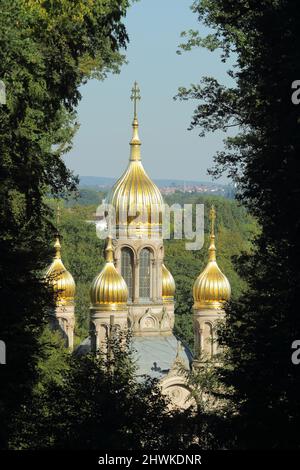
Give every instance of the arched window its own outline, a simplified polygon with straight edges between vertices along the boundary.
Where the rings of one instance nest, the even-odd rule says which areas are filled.
[[[213,332],[211,323],[205,322],[203,330],[203,351],[205,355],[209,358],[212,358],[213,354]]]
[[[139,271],[139,296],[140,300],[145,301],[150,301],[151,289],[150,260],[150,253],[149,249],[145,248],[140,252]]]
[[[97,350],[97,336],[96,329],[94,323],[92,323],[90,324],[90,328],[91,346],[91,350],[92,352],[96,352]]]
[[[132,251],[128,248],[123,248],[121,252],[121,273],[127,285],[128,289],[129,297],[128,295],[128,300],[131,301],[133,300],[133,255]]]

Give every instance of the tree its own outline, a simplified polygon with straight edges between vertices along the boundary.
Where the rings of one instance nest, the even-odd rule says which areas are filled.
[[[41,354],[38,358],[38,361],[36,367],[37,375],[37,379],[32,391],[33,396],[43,393],[50,383],[61,384],[64,373],[69,367],[69,359],[70,351],[65,347],[65,343],[60,333],[61,332],[51,330],[47,324],[39,338],[39,342],[41,346]]]
[[[215,2],[208,0],[196,0],[192,7],[201,22],[212,29],[212,33],[204,39],[196,31],[190,31],[182,48],[187,50],[195,46],[204,46],[212,50],[221,49],[223,62],[233,55],[237,62],[228,72],[236,85],[227,88],[212,77],[204,77],[199,85],[192,85],[190,89],[181,88],[178,95],[182,99],[196,98],[200,102],[193,115],[191,127],[200,127],[202,136],[205,132],[237,128],[236,135],[225,140],[225,149],[215,156],[216,165],[212,172],[216,176],[227,170],[238,186],[238,198],[258,220],[261,230],[255,242],[253,255],[240,257],[238,264],[240,274],[247,281],[248,289],[240,299],[228,307],[226,324],[220,338],[228,348],[228,362],[231,367],[224,371],[223,381],[234,387],[239,419],[235,420],[238,447],[277,448],[300,447],[298,429],[300,414],[297,396],[300,385],[300,373],[291,361],[291,343],[300,337],[300,324],[297,303],[300,281],[298,261],[300,248],[299,240],[300,220],[300,169],[299,160],[300,140],[299,127],[300,119],[299,108],[291,102],[292,82],[300,76],[300,52],[295,46],[299,37],[300,9],[296,0],[263,0],[258,4],[252,0],[222,0]]]
[[[1,322],[1,340],[5,341],[7,349],[7,365],[1,368],[1,383],[6,384],[0,388],[0,414],[1,418],[0,447],[7,446],[10,417],[30,391],[36,375],[36,366],[41,346],[39,339],[45,321],[47,310],[51,305],[51,298],[43,283],[41,273],[49,256],[48,237],[53,228],[49,218],[51,212],[43,200],[47,192],[57,196],[76,189],[76,179],[65,166],[62,156],[69,149],[76,127],[76,106],[80,99],[79,86],[91,77],[104,78],[108,71],[118,71],[123,59],[120,49],[125,47],[128,40],[122,21],[130,2],[126,0],[97,0],[92,2],[78,1],[74,11],[74,2],[69,0],[58,1],[0,0],[0,76],[6,86],[6,105],[0,106],[0,153],[1,157],[0,208],[1,223],[0,250],[2,254],[0,272],[0,289],[2,301]]]
[[[16,431],[10,446],[15,449],[96,449],[109,450],[116,449],[130,450],[134,449],[161,450],[167,448],[185,449],[191,441],[192,429],[186,427],[188,414],[168,411],[166,398],[162,395],[157,381],[146,379],[137,381],[128,341],[120,348],[119,339],[115,338],[110,344],[113,354],[108,358],[92,354],[80,357],[76,356],[70,357],[69,368],[63,372],[61,381],[47,381],[45,387],[32,397],[25,405],[15,424]]]
[[[201,363],[190,372],[188,380],[190,390],[197,407],[197,411],[194,416],[194,426],[200,448],[204,450],[212,450],[229,449],[235,446],[235,432],[233,424],[234,420],[233,416],[236,415],[236,408],[232,400],[232,389],[229,387],[225,387],[220,378],[220,365],[223,354],[219,354],[212,360],[208,360],[208,358],[203,356]]]

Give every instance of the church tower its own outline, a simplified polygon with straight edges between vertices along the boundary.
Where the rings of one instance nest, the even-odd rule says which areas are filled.
[[[91,348],[93,352],[99,351],[103,353],[107,352],[108,341],[112,334],[118,331],[126,332],[128,325],[128,310],[127,306],[128,290],[125,282],[114,266],[112,239],[108,236],[105,251],[105,264],[100,274],[96,276],[91,286],[90,295],[91,299],[90,316],[90,326]]]
[[[55,255],[51,264],[47,269],[46,274],[46,279],[48,283],[52,288],[55,296],[55,306],[54,310],[50,312],[49,319],[50,327],[54,330],[60,331],[65,341],[66,346],[72,351],[74,342],[74,332],[75,322],[74,307],[75,287],[75,283],[73,278],[69,271],[65,268],[61,258],[61,247],[59,234],[57,233],[54,246],[55,250]]]
[[[118,273],[122,275],[128,288],[128,311],[130,328],[135,336],[164,335],[171,335],[174,322],[174,295],[175,285],[173,277],[163,265],[164,253],[162,230],[162,221],[164,204],[160,191],[147,174],[141,162],[141,143],[138,132],[137,103],[140,99],[140,89],[135,81],[131,97],[134,103],[133,134],[130,143],[130,157],[127,169],[115,184],[107,201],[110,208],[114,210],[115,220],[113,227],[114,239],[114,259]]]
[[[131,97],[134,103],[133,134],[130,143],[130,156],[127,168],[111,190],[106,202],[106,217],[108,237],[105,252],[106,262],[101,272],[94,280],[91,287],[90,328],[90,336],[83,341],[77,350],[78,354],[101,351],[109,354],[108,346],[111,335],[116,335],[118,330],[126,333],[127,327],[131,334],[130,344],[136,370],[135,375],[142,381],[148,376],[159,381],[162,392],[171,399],[172,406],[182,408],[190,407],[191,399],[187,376],[192,364],[192,354],[188,347],[173,333],[174,319],[174,305],[175,283],[172,275],[164,263],[163,229],[162,228],[164,205],[160,191],[147,175],[141,160],[141,143],[138,132],[137,103],[140,99],[140,89],[135,81]]]
[[[206,267],[196,280],[193,287],[193,295],[194,299],[193,312],[194,344],[195,353],[194,366],[204,361],[213,358],[219,351],[215,330],[218,322],[224,318],[224,303],[229,300],[231,292],[230,284],[226,276],[222,272],[219,267],[216,260],[215,233],[215,227],[216,211],[212,205],[210,212],[210,234],[209,257],[208,263]]]

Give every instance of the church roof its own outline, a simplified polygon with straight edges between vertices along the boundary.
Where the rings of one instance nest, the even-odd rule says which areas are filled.
[[[105,252],[105,256],[106,262],[102,270],[95,278],[91,286],[90,293],[91,302],[93,307],[97,307],[99,309],[110,311],[125,310],[128,298],[128,291],[126,283],[122,276],[115,268],[113,260],[113,249],[111,237],[108,237]]]
[[[189,370],[192,362],[193,357],[191,352],[187,345],[181,342],[175,335],[165,336],[160,335],[158,336],[137,336],[132,338],[133,355],[137,369],[137,375],[140,376],[146,375],[160,380],[166,376],[172,368],[176,360],[180,361],[185,369]]]
[[[133,355],[133,360],[137,368],[137,376],[140,380],[145,376],[160,380],[164,378],[170,371],[176,362],[180,362],[186,370],[190,370],[193,358],[192,353],[187,345],[179,340],[175,335],[165,336],[160,335],[158,336],[134,336],[131,343]],[[79,355],[88,354],[91,350],[91,340],[88,336],[76,349],[74,354]]]
[[[52,262],[46,270],[45,275],[46,282],[51,286],[55,295],[55,304],[58,306],[72,305],[74,301],[75,293],[75,282],[71,274],[65,267],[62,261],[61,256],[61,247],[59,235],[57,234],[54,246],[55,250],[55,255]]]

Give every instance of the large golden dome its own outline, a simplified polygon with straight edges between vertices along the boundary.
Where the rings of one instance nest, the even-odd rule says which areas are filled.
[[[57,306],[72,305],[74,301],[75,291],[76,286],[73,278],[69,271],[68,272],[61,260],[61,246],[59,236],[57,236],[54,246],[55,250],[55,255],[53,261],[49,267],[47,268],[45,276],[48,283],[52,286],[55,296],[55,302]]]
[[[168,270],[164,264],[162,264],[162,297],[164,302],[169,302],[174,300],[175,288],[175,282],[173,277],[169,270]]]
[[[125,281],[115,268],[113,260],[113,250],[111,237],[108,237],[105,253],[106,263],[100,274],[95,277],[90,290],[90,295],[92,306],[104,310],[123,310],[126,306],[128,298],[128,289]]]
[[[141,162],[141,156],[140,151],[141,143],[138,133],[138,123],[136,111],[136,102],[139,98],[139,91],[136,82],[131,94],[135,104],[134,108],[133,135],[130,144],[131,149],[129,164],[125,172],[114,185],[107,202],[114,207],[116,216],[116,225],[117,231],[122,232],[126,235],[147,235],[161,232],[162,221],[163,201],[161,194],[157,186],[151,180],[147,174]]]
[[[216,257],[215,236],[214,232],[215,210],[213,205],[210,212],[211,225],[209,255],[209,260],[207,265],[203,272],[198,277],[195,282],[193,287],[194,307],[196,309],[218,309],[223,308],[225,302],[230,299],[231,291],[230,284],[227,278],[220,269],[216,261]]]

